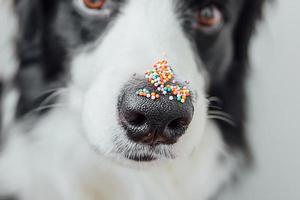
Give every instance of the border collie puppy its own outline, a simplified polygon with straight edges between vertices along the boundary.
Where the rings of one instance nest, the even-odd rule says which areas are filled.
[[[13,1],[1,0],[0,6],[1,26],[1,53],[0,78],[3,89],[1,111],[3,121],[0,158],[0,199],[11,197],[22,200],[46,200],[50,199],[77,200],[116,199],[188,199],[207,200],[215,196],[222,185],[228,181],[242,161],[249,160],[250,154],[245,135],[244,125],[245,117],[245,81],[248,68],[248,46],[257,20],[260,16],[264,0],[17,0]],[[158,101],[139,96],[135,93],[141,88],[152,88],[144,77],[144,73],[161,56],[162,52],[167,52],[167,58],[171,65],[175,67],[176,78],[179,82],[190,81],[191,97],[184,103],[169,100],[168,96],[162,96]],[[8,45],[14,38],[16,42]]]

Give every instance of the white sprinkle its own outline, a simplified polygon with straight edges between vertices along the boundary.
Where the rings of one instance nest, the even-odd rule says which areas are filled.
[[[173,100],[174,98],[175,97],[171,96],[170,95],[169,100]]]

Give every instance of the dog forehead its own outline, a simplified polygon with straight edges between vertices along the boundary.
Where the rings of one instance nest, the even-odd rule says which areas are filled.
[[[200,60],[196,62],[195,53],[190,41],[185,34],[177,15],[174,0],[167,0],[163,1],[157,0],[153,0],[150,2],[146,0],[130,0],[122,9],[119,15],[106,30],[104,35],[98,39],[98,41],[91,44],[92,46],[89,50],[83,49],[72,57],[71,62],[71,74],[74,81],[84,88],[99,79],[110,79],[107,77],[113,77],[113,83],[121,87],[130,76],[135,73],[142,74],[159,58],[163,57],[162,53],[166,51],[168,60],[176,67],[176,73],[180,79],[195,80],[199,73],[197,66],[202,64]],[[199,88],[203,85],[201,78],[197,78]]]
[[[124,60],[128,60],[128,55],[138,55],[139,60],[144,60],[148,65],[154,62],[156,58],[160,57],[163,52],[167,52],[169,58],[171,58],[175,63],[176,56],[172,57],[172,52],[177,52],[177,55],[181,55],[188,58],[192,55],[190,43],[183,31],[179,18],[176,12],[176,4],[179,1],[169,0],[162,1],[158,0],[138,0],[128,0],[120,12],[120,13],[107,28],[104,35],[98,39],[98,42],[92,43],[92,49],[89,53],[89,57],[95,54],[101,55],[107,61],[112,55],[116,55],[117,59],[111,59],[110,67],[118,64],[120,59]],[[134,61],[134,56],[129,57]],[[186,48],[186,52],[182,50]]]

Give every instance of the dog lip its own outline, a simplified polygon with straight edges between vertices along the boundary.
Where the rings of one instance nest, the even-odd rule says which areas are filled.
[[[154,157],[149,155],[134,156],[130,155],[125,155],[126,158],[133,161],[140,162],[150,162],[156,160],[158,159]]]

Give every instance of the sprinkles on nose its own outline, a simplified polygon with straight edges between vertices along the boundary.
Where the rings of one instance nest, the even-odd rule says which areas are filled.
[[[190,90],[185,86],[180,85],[174,78],[175,76],[173,70],[169,64],[167,60],[163,59],[161,60],[160,60],[154,64],[152,69],[145,72],[145,78],[149,84],[150,83],[154,88],[154,91],[151,91],[145,88],[143,88],[139,89],[136,93],[137,95],[152,99],[153,100],[159,99],[161,96],[169,96],[169,100],[177,100],[178,102],[185,103],[188,97],[190,97]],[[184,83],[189,84],[188,80]]]

